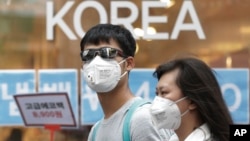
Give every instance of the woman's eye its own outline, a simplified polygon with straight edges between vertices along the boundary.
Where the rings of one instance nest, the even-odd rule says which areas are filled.
[[[169,93],[164,91],[160,93],[162,94],[161,95],[163,96],[168,94]]]

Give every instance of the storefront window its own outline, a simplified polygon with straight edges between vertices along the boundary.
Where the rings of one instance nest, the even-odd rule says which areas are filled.
[[[0,0],[0,70],[18,70],[33,69],[37,71],[41,69],[76,69],[80,71],[81,67],[80,52],[80,41],[85,32],[91,27],[101,22],[111,23],[120,22],[130,29],[137,37],[138,52],[135,57],[136,63],[136,68],[148,68],[153,69],[159,64],[177,55],[194,54],[204,61],[213,68],[250,68],[250,20],[249,15],[250,0],[205,0],[201,1],[197,0],[171,0],[160,5],[153,2],[161,2],[157,0],[150,1],[154,4],[145,3],[149,1],[123,1],[135,7],[127,7],[123,5],[119,8],[119,1],[105,0],[107,1],[94,1],[76,0],[72,1],[52,0]],[[16,137],[15,141],[40,141],[49,139],[49,132],[41,128],[32,127],[28,128],[18,125],[6,125],[0,122],[0,141],[10,141],[12,137]],[[56,133],[55,141],[69,140],[74,141],[86,140],[91,125],[81,125],[79,130],[63,130]],[[141,33],[135,32],[136,27]],[[1,96],[1,87],[0,89],[0,98]],[[154,19],[156,16],[158,20]]]

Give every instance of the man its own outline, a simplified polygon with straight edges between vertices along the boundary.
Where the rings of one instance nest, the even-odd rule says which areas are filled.
[[[126,29],[118,25],[106,24],[100,24],[91,28],[85,35],[81,41],[80,45],[81,47],[81,58],[83,62],[83,70],[84,78],[89,87],[95,91],[96,91],[99,100],[104,113],[104,118],[102,119],[93,126],[88,137],[88,141],[129,141],[127,140],[136,141],[156,141],[165,140],[164,135],[159,133],[157,129],[152,124],[151,115],[150,117],[149,108],[150,104],[142,104],[137,108],[135,108],[135,112],[131,114],[131,118],[128,123],[124,123],[126,117],[131,109],[131,105],[140,100],[141,98],[134,96],[129,87],[128,81],[129,77],[129,72],[134,68],[135,64],[134,58],[136,47],[136,43],[131,33]],[[128,126],[129,132],[124,131],[124,126]]]

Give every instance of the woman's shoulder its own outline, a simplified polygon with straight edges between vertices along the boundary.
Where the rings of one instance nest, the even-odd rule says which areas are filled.
[[[200,141],[212,141],[211,134],[208,126],[207,123],[202,124],[200,127],[199,127],[194,130],[185,140],[186,141],[191,141],[195,140]]]

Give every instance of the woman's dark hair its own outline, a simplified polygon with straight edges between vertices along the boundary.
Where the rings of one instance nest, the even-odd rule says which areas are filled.
[[[233,123],[230,113],[226,105],[221,92],[220,87],[217,80],[215,76],[215,72],[206,64],[202,61],[196,58],[192,57],[186,57],[184,58],[179,58],[171,60],[158,66],[153,74],[153,76],[159,80],[164,74],[177,69],[180,71],[176,79],[176,83],[181,90],[184,95],[186,96],[196,104],[201,117],[203,121],[207,123],[210,129],[212,137],[217,140],[222,141],[229,141],[229,125]]]
[[[119,46],[122,50],[125,56],[130,56],[134,57],[136,48],[136,44],[135,40],[133,36],[129,30],[123,27],[118,25],[106,24],[98,24],[87,31],[85,35],[82,39],[80,43],[81,51],[84,50],[84,47],[91,44],[98,45],[102,42],[107,43],[109,43],[112,39],[117,42]]]

